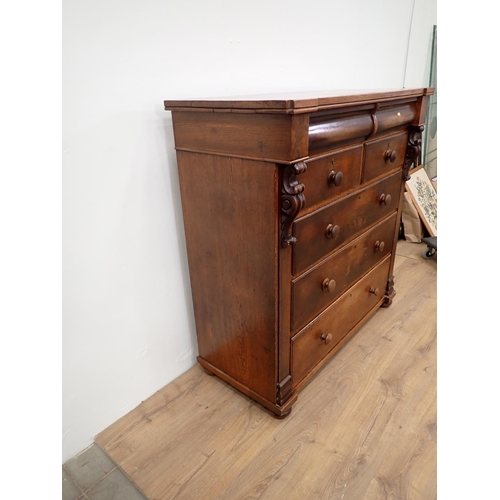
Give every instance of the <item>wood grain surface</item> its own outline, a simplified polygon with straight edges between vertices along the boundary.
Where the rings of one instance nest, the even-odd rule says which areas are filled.
[[[340,296],[343,292],[372,267],[380,261],[391,251],[396,219],[396,213],[394,213],[331,256],[298,278],[292,281],[292,301],[293,305],[292,316],[292,332],[295,333],[318,313]],[[322,284],[326,278],[335,281],[334,289],[323,288]],[[382,250],[375,246],[377,242],[384,242]]]
[[[276,354],[275,332],[277,323],[278,238],[277,215],[276,168],[264,162],[178,151],[177,155],[186,242],[195,319],[198,336],[198,350],[201,357],[252,391],[274,404],[276,396],[276,378],[274,362]]]
[[[401,171],[397,171],[391,175],[358,191],[315,212],[299,218],[294,224],[293,234],[297,239],[293,249],[293,274],[296,275],[353,238],[358,236],[368,228],[396,210],[398,206],[398,199],[401,188]],[[332,238],[326,237],[326,229],[330,225],[339,225],[339,234]],[[391,195],[390,202],[382,203],[379,198],[383,195]]]
[[[395,268],[397,294],[391,307],[379,311],[360,330],[313,378],[314,382],[303,388],[289,418],[281,421],[221,380],[207,376],[199,366],[195,366],[98,435],[95,440],[150,500],[196,499],[213,500],[238,500],[249,499],[272,500],[379,500],[432,500],[436,498],[436,259],[423,259],[421,255],[426,246],[399,241]]]

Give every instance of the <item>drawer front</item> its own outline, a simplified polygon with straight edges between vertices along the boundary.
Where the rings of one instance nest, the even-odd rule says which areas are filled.
[[[305,185],[305,190],[306,206],[303,213],[307,213],[320,205],[325,204],[360,185],[361,179],[362,156],[363,148],[362,144],[352,148],[340,150],[327,156],[307,161],[307,171],[300,176],[300,182]]]
[[[370,226],[396,210],[399,200],[402,176],[403,172],[399,171],[376,183],[373,184],[296,221],[293,232],[297,240],[293,246],[293,274],[296,275],[308,267],[331,253],[342,244],[354,238]]]
[[[397,215],[395,213],[390,216],[315,267],[292,282],[292,332],[299,330],[318,313],[336,299],[361,276],[391,252]]]
[[[300,382],[346,335],[380,300],[384,295],[388,276],[390,259],[387,258],[347,291],[311,323],[292,339],[292,376],[294,385]]]
[[[364,167],[364,183],[386,174],[395,168],[403,165],[407,144],[407,132],[401,134],[390,136],[371,142],[366,143],[366,149]]]

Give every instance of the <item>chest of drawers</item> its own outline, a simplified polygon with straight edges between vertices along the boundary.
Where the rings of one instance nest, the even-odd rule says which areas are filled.
[[[164,101],[165,109],[172,113],[187,252],[199,352],[198,360],[208,373],[220,377],[280,417],[288,415],[301,387],[381,306],[389,306],[395,294],[393,270],[404,182],[419,150],[430,88],[386,91],[318,92],[225,99]]]

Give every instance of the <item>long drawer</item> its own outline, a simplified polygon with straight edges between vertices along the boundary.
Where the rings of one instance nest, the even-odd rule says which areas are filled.
[[[304,274],[292,281],[292,334],[301,328],[310,320],[338,297],[361,276],[391,252],[392,244],[395,235],[396,213],[394,213]]]
[[[388,256],[379,264],[339,298],[312,322],[292,339],[292,376],[295,384],[299,383],[349,332],[380,300],[384,294],[389,271],[390,260]]]
[[[318,261],[331,253],[338,247],[355,237],[372,225],[397,209],[401,185],[402,171],[398,171],[387,177],[329,205],[297,220],[294,224],[293,232],[297,240],[293,247],[293,274],[296,275]]]

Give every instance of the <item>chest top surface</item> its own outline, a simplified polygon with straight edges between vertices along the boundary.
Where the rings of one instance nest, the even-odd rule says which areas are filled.
[[[434,88],[412,88],[410,89],[376,89],[332,90],[301,92],[294,92],[240,96],[217,97],[202,99],[164,100],[164,106],[166,110],[212,110],[234,112],[266,112],[292,114],[297,114],[338,107],[408,98],[433,94]]]

